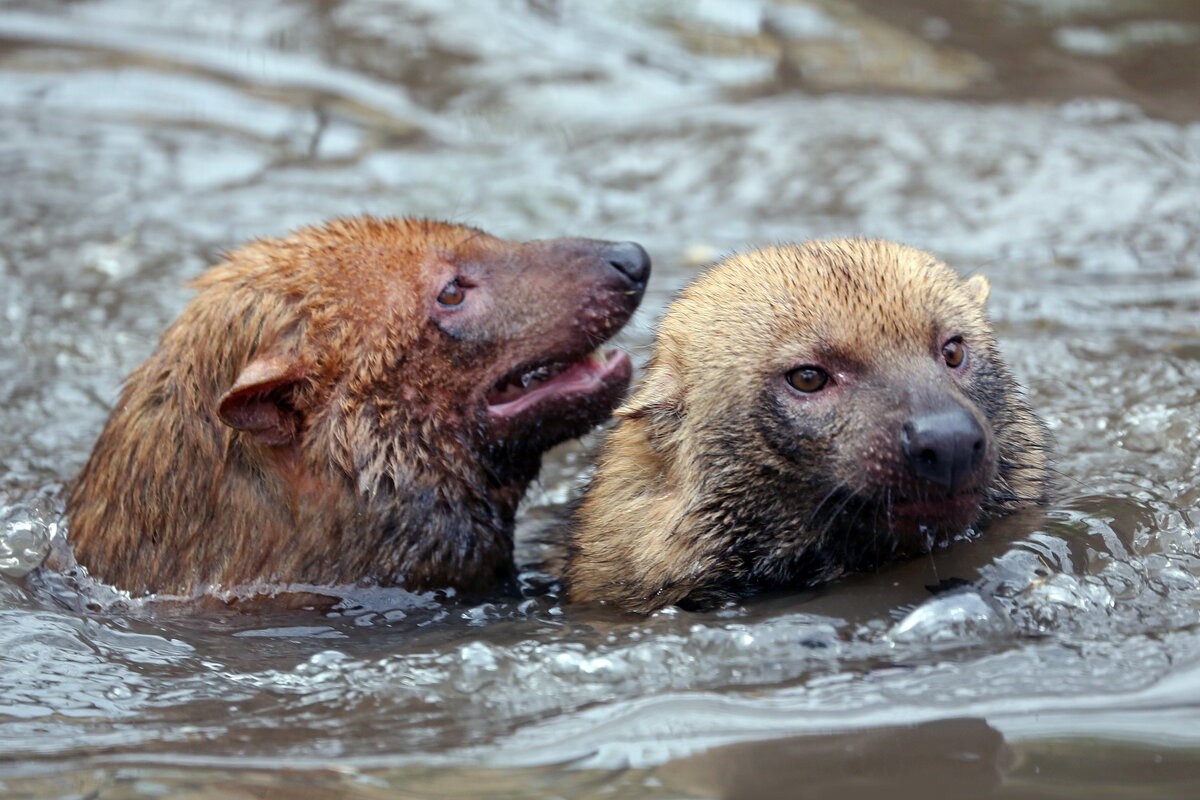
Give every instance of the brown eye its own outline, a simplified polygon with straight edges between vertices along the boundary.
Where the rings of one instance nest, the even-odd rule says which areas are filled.
[[[799,367],[786,374],[786,378],[789,384],[798,391],[805,393],[816,393],[825,387],[829,380],[829,375],[818,367]]]
[[[942,348],[942,355],[947,366],[954,368],[961,366],[965,360],[966,352],[965,346],[960,338],[956,337],[947,341]]]
[[[450,281],[443,289],[437,298],[438,303],[446,307],[455,307],[460,305],[465,299],[465,291],[456,278]]]

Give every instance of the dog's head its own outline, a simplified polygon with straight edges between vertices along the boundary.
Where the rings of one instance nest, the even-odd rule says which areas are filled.
[[[201,289],[245,290],[261,305],[262,330],[218,401],[219,419],[256,444],[270,448],[292,448],[336,463],[365,489],[401,481],[397,470],[456,468],[452,461],[491,458],[497,481],[528,481],[542,451],[603,421],[625,391],[631,370],[627,354],[596,349],[623,326],[640,302],[650,270],[649,259],[639,245],[576,239],[510,243],[469,227],[429,221],[358,218],[303,230],[287,240],[265,240],[246,247],[197,282]],[[510,463],[519,475],[503,474]]]
[[[764,249],[727,259],[685,290],[661,323],[656,352],[641,386],[618,414],[644,424],[651,443],[674,465],[673,474],[694,483],[697,496],[737,496],[761,518],[770,537],[800,536],[845,549],[840,558],[847,563],[924,550],[973,524],[983,511],[1012,493],[1013,461],[1044,468],[1044,430],[1027,408],[1000,357],[983,308],[990,288],[982,275],[964,280],[925,252],[885,242],[833,241]]]

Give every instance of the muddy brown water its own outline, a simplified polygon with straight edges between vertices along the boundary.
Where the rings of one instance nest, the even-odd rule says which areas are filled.
[[[0,768],[0,795],[15,797],[385,798],[1200,797],[1200,10],[1188,0],[696,2],[278,0],[259,3],[9,0],[0,7],[0,564]],[[565,607],[530,574],[528,597],[470,606],[447,598],[365,590],[335,614],[161,618],[20,579],[61,527],[61,487],[79,469],[120,385],[188,297],[181,285],[229,246],[329,217],[364,212],[466,220],[513,239],[575,234],[642,241],[657,259],[651,294],[625,340],[640,358],[664,303],[708,258],[757,243],[853,233],[893,238],[932,250],[964,272],[984,272],[993,283],[991,307],[1006,353],[1058,437],[1063,495],[1043,517],[1009,518],[949,550],[802,594],[786,593],[710,614],[670,612],[637,622]],[[524,531],[551,523],[582,482],[593,440],[554,452],[525,509]],[[925,587],[953,578],[975,587],[934,597]]]

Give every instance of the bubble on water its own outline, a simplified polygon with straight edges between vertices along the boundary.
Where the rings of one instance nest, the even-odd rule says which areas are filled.
[[[1126,600],[1136,598],[1144,588],[1144,582],[1138,570],[1126,561],[1113,560],[1104,566],[1097,576],[1116,600]]]
[[[1166,564],[1154,572],[1152,579],[1152,585],[1161,592],[1168,595],[1177,595],[1181,596],[1185,593],[1195,592],[1200,586],[1200,580],[1175,560],[1168,560]]]
[[[485,603],[472,607],[462,612],[461,617],[473,625],[485,625],[490,621],[502,618],[506,615],[506,611],[495,604],[491,603]]]
[[[48,554],[51,542],[58,530],[58,515],[38,501],[29,504],[19,503],[0,507],[0,573],[12,577],[22,577],[40,565]]]
[[[109,688],[104,695],[111,700],[119,700],[128,699],[133,696],[133,692],[126,686],[122,684],[118,684]]]
[[[476,641],[463,646],[458,651],[459,662],[457,674],[453,678],[452,684],[459,692],[476,692],[497,679],[500,668],[496,649],[482,642]]]
[[[1127,449],[1135,452],[1154,453],[1173,446],[1179,433],[1173,425],[1183,412],[1179,409],[1171,409],[1160,403],[1146,405],[1139,409],[1132,410],[1124,417],[1125,431],[1120,443]]]
[[[313,655],[305,662],[296,667],[295,674],[317,681],[329,680],[339,676],[342,667],[349,657],[343,652],[336,650],[326,650]]]
[[[1041,633],[1069,631],[1088,623],[1091,616],[1106,615],[1115,608],[1115,599],[1103,580],[1097,576],[1077,576],[1064,573],[1056,573],[1043,579],[1032,582],[1025,590],[1016,597],[1018,616],[1035,632]]]
[[[945,644],[966,643],[1009,635],[1014,631],[1012,623],[994,603],[989,601],[974,590],[964,590],[944,594],[924,602],[893,626],[887,635],[892,641],[905,643],[924,642],[931,644]]]
[[[476,641],[463,646],[459,652],[461,663],[476,669],[492,670],[496,669],[496,657],[491,647],[482,642]]]

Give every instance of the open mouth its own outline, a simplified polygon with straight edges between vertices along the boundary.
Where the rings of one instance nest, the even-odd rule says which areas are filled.
[[[495,384],[486,398],[489,415],[497,419],[509,419],[548,402],[567,401],[589,397],[613,388],[623,388],[631,376],[632,366],[628,354],[619,350],[612,350],[606,353],[597,350],[578,360],[552,360],[527,364],[511,372]]]

